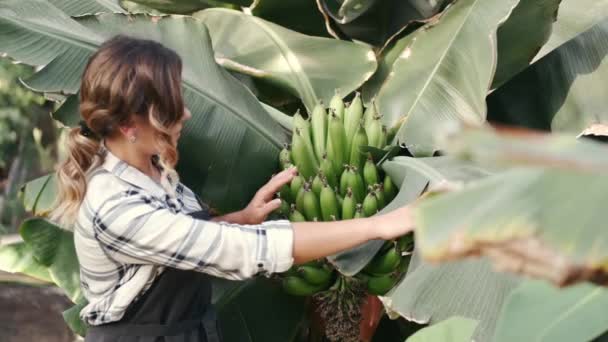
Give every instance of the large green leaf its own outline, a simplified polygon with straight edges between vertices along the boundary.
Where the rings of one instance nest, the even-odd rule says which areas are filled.
[[[577,36],[539,60],[519,75],[492,93],[488,98],[489,120],[539,129],[567,132],[577,135],[594,124],[605,124],[608,120],[605,109],[608,104],[603,90],[608,76],[608,61],[605,57],[608,50],[608,17],[587,31]]]
[[[451,5],[440,17],[412,34],[411,43],[405,48],[393,65],[391,74],[383,84],[377,96],[377,103],[384,122],[391,128],[400,127],[395,137],[395,142],[403,143],[415,155],[430,155],[438,148],[435,137],[443,135],[463,123],[478,125],[484,122],[486,115],[485,98],[494,74],[496,63],[496,31],[500,23],[506,19],[519,1],[513,0],[496,2],[479,0],[460,0]]]
[[[534,60],[540,59],[564,43],[572,39],[579,34],[588,30],[596,24],[603,20],[608,14],[608,0],[564,0],[560,6],[557,21],[554,25],[550,39],[542,48]]]
[[[502,269],[547,279],[558,284],[565,285],[587,280],[605,285],[608,271],[607,236],[604,229],[605,221],[604,201],[608,183],[605,171],[608,167],[608,149],[603,144],[587,141],[578,141],[566,136],[549,137],[527,136],[520,134],[495,138],[491,133],[473,132],[460,140],[452,139],[451,144],[455,153],[488,164],[510,164],[523,166],[484,179],[467,186],[464,190],[433,197],[420,203],[416,210],[416,242],[424,257],[430,260],[449,260],[471,255],[489,256]]]
[[[3,244],[0,244],[0,270],[5,272],[14,273],[21,273],[43,281],[50,282],[52,281],[49,273],[46,267],[42,265],[35,259],[31,248],[23,242],[9,244],[5,244],[4,240],[1,240]]]
[[[604,313],[605,309],[608,304],[608,289],[587,284],[583,284],[563,289],[559,289],[541,281],[526,281],[513,291],[503,307],[494,338],[495,342],[527,341],[542,342],[585,342],[593,339],[608,330],[608,318]]]
[[[196,11],[215,6],[228,6],[228,4],[236,6],[247,6],[251,4],[253,0],[223,0],[219,1],[213,0],[132,0],[133,2],[138,3],[150,8],[166,13],[186,14],[190,14]]]
[[[80,24],[45,2],[26,0],[3,2],[0,6],[0,44],[2,51],[29,64],[46,65],[35,77],[36,88],[46,91],[76,92],[82,68],[88,57],[105,38],[117,33],[124,33],[157,40],[178,52],[184,61],[183,82],[186,102],[194,116],[186,125],[180,144],[180,173],[183,180],[213,206],[226,211],[240,209],[275,170],[277,153],[287,137],[250,92],[224,70],[215,63],[211,43],[204,24],[192,18],[177,16],[153,18],[144,15],[130,16],[118,14],[79,17]],[[32,44],[22,44],[23,40],[32,41]]]
[[[539,50],[550,38],[554,21],[557,19],[558,9],[562,0],[521,0],[508,19],[498,30],[497,36],[498,48],[498,63],[492,86],[494,88],[499,86],[512,77],[527,67]]]
[[[37,218],[33,218],[25,221],[20,228],[20,234],[38,262],[47,268],[52,280],[60,287],[64,290],[66,294],[73,302],[77,302],[82,296],[79,279],[79,268],[72,233],[61,229],[45,219]]]
[[[333,96],[337,88],[343,97],[356,89],[371,76],[376,67],[375,55],[369,47],[345,41],[338,41],[334,39],[307,36],[287,29],[259,18],[236,11],[224,9],[209,9],[193,14],[196,18],[202,20],[207,26],[211,35],[217,61],[226,68],[247,74],[273,83],[285,88],[301,99],[310,113],[319,100],[327,104]]]
[[[87,325],[81,320],[79,316],[80,312],[88,303],[84,298],[81,301],[62,313],[64,320],[71,330],[80,336],[86,336]]]
[[[435,342],[439,341],[444,342],[469,342],[472,340],[472,336],[477,324],[477,321],[462,317],[452,317],[433,326],[422,329],[407,339],[406,342]]]
[[[76,16],[88,14],[93,14],[105,12],[125,13],[124,9],[119,5],[118,0],[47,0],[52,4],[70,16]]]
[[[26,210],[37,216],[41,216],[47,213],[51,208],[56,196],[56,179],[54,174],[48,174],[26,183],[21,190],[23,202]]]

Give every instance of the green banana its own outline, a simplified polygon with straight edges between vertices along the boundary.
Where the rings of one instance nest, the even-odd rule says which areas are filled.
[[[293,129],[292,133],[296,133],[296,129],[300,131],[302,131],[301,132],[305,138],[310,139],[311,135],[311,131],[310,122],[302,117],[299,110],[297,110],[293,117]]]
[[[363,177],[365,181],[366,186],[372,186],[377,183],[378,183],[379,179],[378,171],[375,164],[372,159],[371,154],[369,154],[364,166],[363,171]]]
[[[318,196],[319,196],[323,187],[323,177],[322,173],[319,172],[315,177],[312,182],[312,189],[314,193]]]
[[[302,201],[303,201],[303,212],[305,217],[310,221],[318,220],[322,217],[320,213],[319,203],[319,199],[315,194],[310,187],[304,187],[304,193]]]
[[[327,180],[330,186],[334,187],[338,186],[338,179],[334,169],[333,166],[332,162],[327,158],[327,154],[325,153],[322,157],[320,164],[320,170]]]
[[[389,175],[385,175],[385,177],[383,183],[383,188],[385,196],[385,201],[388,203],[393,200],[397,193],[397,189],[395,185]]]
[[[359,203],[356,205],[356,209],[355,213],[354,218],[364,218],[365,216],[363,212],[362,206],[363,205]]]
[[[378,209],[378,202],[376,197],[374,193],[370,192],[371,193],[368,193],[363,201],[363,212],[366,217],[368,217],[372,216],[377,213]]]
[[[291,153],[289,149],[287,144],[285,144],[283,149],[280,151],[279,156],[280,165],[281,169],[287,169],[292,163],[291,157]]]
[[[414,237],[413,233],[409,233],[400,237],[397,241],[397,247],[400,252],[411,252],[413,249],[414,241]]]
[[[391,243],[391,248],[383,254],[381,250],[370,262],[363,270],[365,272],[372,275],[380,275],[389,273],[394,271],[399,265],[401,260],[401,256],[399,251],[395,243]]]
[[[350,146],[349,161],[351,165],[355,166],[359,169],[363,168],[364,155],[360,150],[362,146],[368,146],[368,140],[367,135],[364,128],[362,124],[359,124],[353,138]]]
[[[379,148],[382,132],[382,124],[379,116],[375,116],[369,125],[365,128],[368,138],[368,145],[374,147]]]
[[[386,275],[378,276],[373,276],[368,278],[367,285],[368,292],[371,294],[380,295],[384,295],[396,285],[400,278],[400,273],[391,273]]]
[[[295,204],[291,204],[290,212],[289,217],[289,221],[294,222],[305,222],[306,220],[304,216],[296,209]]]
[[[387,204],[382,185],[378,184],[374,184],[373,186],[373,190],[375,194],[378,201],[378,208],[379,210],[383,209],[386,205]]]
[[[346,180],[346,187],[351,187],[355,198],[358,203],[364,200],[365,194],[365,187],[363,179],[360,173],[358,172],[356,167],[352,166],[349,169],[348,174]]]
[[[299,190],[295,200],[296,209],[302,213],[304,212],[304,201],[303,203],[304,193],[306,188],[309,187],[309,183],[305,182],[301,188]]]
[[[371,103],[370,104],[366,109],[364,115],[364,125],[366,129],[368,128],[371,123],[374,117],[377,116],[376,106],[375,103],[375,99],[372,99]]]
[[[343,196],[347,195],[346,194],[346,190],[348,186],[347,182],[350,175],[349,170],[352,168],[348,165],[346,165],[344,170],[341,175],[340,180],[340,189],[339,193]]]
[[[314,151],[312,150],[312,146],[308,147],[304,137],[302,131],[296,128],[294,133],[292,137],[292,157],[299,171],[305,179],[309,179],[315,175],[319,166],[317,161],[314,155]]]
[[[332,158],[330,158],[334,165],[334,169],[336,172],[336,174],[341,174],[343,166],[346,161],[346,138],[345,133],[344,126],[340,118],[334,114],[329,117],[328,132],[329,137],[328,140],[332,143],[327,147],[332,149]]]
[[[363,107],[359,92],[357,92],[354,99],[346,110],[344,114],[344,123],[346,138],[347,153],[350,153],[353,139],[363,117]]]
[[[302,279],[311,284],[319,286],[322,285],[328,286],[332,279],[333,273],[332,269],[324,265],[320,267],[316,267],[312,266],[303,265],[298,267],[298,272]]]
[[[282,286],[285,292],[292,295],[299,296],[309,296],[325,289],[326,285],[314,285],[307,282],[303,279],[299,277],[295,276],[287,276],[282,279]]]
[[[289,184],[285,184],[280,188],[279,193],[279,197],[283,200],[287,201],[288,202],[293,202],[293,201],[291,197],[291,189]]]
[[[355,213],[357,204],[356,200],[354,196],[351,188],[347,188],[346,194],[343,200],[342,213],[342,219],[345,220],[354,218]]]
[[[339,219],[338,201],[335,194],[334,190],[326,183],[325,183],[320,193],[320,207],[322,216],[324,221],[331,221],[332,216],[337,219]]]
[[[305,181],[298,171],[295,177],[291,179],[290,188],[290,200],[293,201],[296,199],[300,189],[303,185]]]
[[[333,112],[339,117],[342,119],[344,116],[344,103],[340,95],[339,96],[339,91],[337,88],[334,95],[330,101],[329,107],[330,109],[330,113]]]
[[[382,129],[378,146],[378,148],[384,148],[387,144],[388,134],[387,127],[384,125],[382,125]]]
[[[314,148],[316,157],[320,160],[325,153],[326,147],[327,125],[327,114],[325,110],[322,101],[315,106],[313,110],[311,117],[312,135]]]
[[[282,199],[281,200],[281,205],[279,208],[279,213],[285,217],[289,217],[290,213],[290,206],[288,202],[286,200]]]

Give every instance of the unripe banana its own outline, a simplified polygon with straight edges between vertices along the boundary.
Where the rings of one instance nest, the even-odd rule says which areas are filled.
[[[365,187],[363,179],[360,173],[358,172],[356,167],[352,166],[349,169],[348,174],[346,180],[346,186],[352,188],[353,195],[358,203],[362,202],[365,196]]]
[[[312,113],[311,117],[312,135],[314,148],[316,156],[320,161],[326,150],[327,123],[327,114],[325,110],[322,101],[316,105]]]
[[[291,190],[290,185],[286,184],[285,184],[280,188],[279,193],[279,197],[283,200],[291,203],[293,200],[291,197]]]
[[[380,275],[389,273],[394,271],[399,265],[401,260],[401,256],[399,251],[395,244],[391,242],[391,246],[387,251],[383,253],[379,252],[364,269],[365,272],[374,275]]]
[[[382,127],[381,137],[380,135],[379,145],[378,148],[383,148],[387,145],[388,133],[387,128],[384,124]]]
[[[305,182],[301,188],[299,190],[295,200],[296,209],[302,213],[304,213],[304,202],[303,200],[304,196],[305,188],[309,187],[309,183]]]
[[[316,174],[318,167],[318,163],[314,155],[314,151],[312,150],[312,146],[308,147],[302,132],[297,127],[292,137],[292,157],[299,171],[305,179],[312,177]]]
[[[333,189],[327,184],[324,184],[320,194],[320,207],[322,215],[324,221],[331,221],[333,216],[334,218],[339,219],[339,212],[338,201],[335,194]]]
[[[389,175],[385,175],[385,177],[383,183],[383,188],[385,196],[385,199],[386,203],[391,203],[389,202],[393,200],[397,193],[397,189],[395,185]]]
[[[359,124],[352,140],[350,153],[349,156],[350,165],[352,165],[360,169],[363,167],[364,158],[364,154],[361,150],[361,147],[368,145],[368,140],[367,135],[364,128],[362,124]]]
[[[345,220],[354,218],[355,213],[357,204],[356,200],[354,196],[351,188],[347,188],[346,194],[343,201],[342,212],[342,219]]]
[[[303,279],[307,282],[313,285],[320,286],[328,286],[332,278],[333,273],[331,269],[325,266],[318,267],[303,265],[298,268],[298,272]]]
[[[299,110],[294,114],[293,119],[293,129],[292,133],[295,134],[296,130],[299,130],[303,136],[307,139],[311,140],[311,131],[310,122],[302,117]]]
[[[376,196],[373,192],[369,192],[363,201],[363,213],[364,213],[366,217],[370,217],[377,213],[378,209],[378,205]]]
[[[294,178],[292,178],[290,185],[290,199],[291,201],[295,201],[299,192],[300,188],[302,188],[302,187],[304,183],[304,179],[298,171],[298,172]]]
[[[334,168],[337,174],[341,174],[343,166],[346,161],[346,138],[345,133],[344,126],[340,118],[334,114],[330,116],[329,121],[328,132],[329,138],[331,142],[331,147],[333,151],[333,158]]]
[[[352,168],[348,165],[346,165],[344,170],[341,175],[340,180],[340,191],[339,191],[342,196],[345,196],[346,194],[346,190],[348,186],[347,182],[350,175],[349,170]]]
[[[290,206],[288,202],[286,200],[282,199],[281,200],[281,205],[279,208],[279,212],[282,216],[287,217],[289,217],[290,213]]]
[[[370,104],[366,109],[364,115],[364,127],[367,129],[371,123],[373,119],[377,114],[375,100],[373,98]]]
[[[307,282],[303,279],[299,277],[293,276],[288,276],[283,278],[282,282],[282,286],[285,292],[292,295],[299,296],[309,296],[314,294],[325,289],[326,285],[314,285]]]
[[[370,126],[366,126],[366,131],[368,138],[368,145],[374,147],[379,148],[382,132],[382,124],[379,116],[375,116],[369,125]]]
[[[339,194],[339,190],[336,188],[334,188],[334,193],[336,194],[336,198],[338,202],[338,207],[341,211],[341,209],[343,205],[344,197]]]
[[[334,169],[333,166],[332,162],[327,158],[327,154],[324,154],[321,160],[320,166],[320,170],[323,174],[327,180],[330,186],[334,187],[338,186],[338,179]]]
[[[344,116],[344,123],[346,138],[347,153],[350,153],[353,139],[363,117],[363,107],[359,92],[357,92],[354,99],[346,110]]]
[[[291,157],[291,153],[289,149],[287,144],[285,144],[283,149],[280,151],[279,156],[280,165],[281,169],[287,169],[292,163]]]
[[[310,221],[318,220],[322,217],[320,212],[319,203],[319,199],[309,187],[305,187],[304,190],[303,201],[303,205],[304,209],[303,212],[305,217]]]
[[[363,177],[365,181],[366,186],[372,186],[377,183],[379,182],[379,177],[377,169],[375,164],[370,154],[368,157],[365,163],[363,170]]]
[[[334,95],[330,101],[329,107],[330,109],[330,113],[333,112],[339,117],[342,119],[344,116],[344,103],[340,95],[339,96],[339,91],[337,88]]]
[[[314,193],[318,196],[319,196],[323,187],[323,176],[319,171],[313,180],[312,185],[312,189]]]
[[[396,273],[390,273],[390,274],[374,277],[369,277],[367,284],[367,289],[370,294],[380,295],[384,295],[396,285],[400,278],[400,274]]]
[[[374,184],[373,186],[373,190],[375,194],[378,201],[378,209],[380,210],[382,209],[387,205],[382,185],[378,184]]]
[[[355,213],[354,218],[364,218],[365,216],[363,212],[362,205],[360,203],[356,205],[356,209]]]
[[[292,204],[290,209],[289,220],[289,221],[294,222],[305,222],[306,220],[304,216],[296,209],[295,204]]]

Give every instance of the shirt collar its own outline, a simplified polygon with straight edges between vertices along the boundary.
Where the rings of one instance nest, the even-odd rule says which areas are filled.
[[[172,184],[167,180],[159,184],[146,174],[119,158],[108,149],[102,140],[102,148],[104,156],[103,168],[125,181],[147,191],[153,195],[160,197],[166,196],[168,193],[171,197],[175,197],[175,193],[177,184]]]

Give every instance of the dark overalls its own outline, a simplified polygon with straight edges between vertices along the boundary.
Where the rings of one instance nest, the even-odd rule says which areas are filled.
[[[211,303],[211,283],[208,276],[198,272],[166,268],[144,295],[129,306],[124,316],[120,321],[102,325],[89,327],[85,341],[91,342],[221,342],[221,335],[217,321],[217,317]],[[196,218],[208,220],[212,217],[204,210],[188,214]]]

